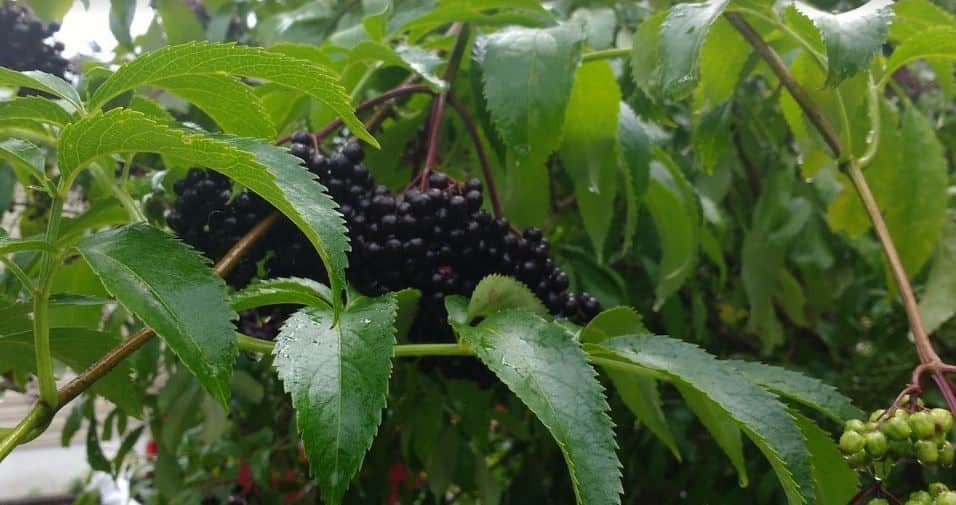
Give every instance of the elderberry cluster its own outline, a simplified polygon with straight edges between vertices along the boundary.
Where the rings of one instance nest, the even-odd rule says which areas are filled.
[[[937,482],[930,484],[928,491],[918,491],[910,494],[904,505],[956,505],[956,492],[952,491],[943,483]],[[871,504],[874,502],[871,500]]]
[[[344,216],[352,247],[347,275],[352,286],[364,294],[375,295],[411,287],[422,291],[422,302],[413,333],[437,339],[451,338],[444,309],[444,296],[451,294],[469,295],[481,279],[491,274],[511,275],[530,287],[555,315],[586,323],[601,310],[593,295],[568,291],[569,278],[549,257],[549,242],[536,227],[517,233],[505,218],[496,219],[481,208],[483,200],[482,183],[474,178],[461,182],[435,172],[399,194],[376,184],[364,161],[362,146],[355,140],[338,143],[338,149],[327,155],[320,152],[310,134],[302,132],[293,135],[290,153],[302,159],[306,168],[324,185]],[[215,172],[194,169],[172,186],[177,199],[166,217],[168,224],[184,241],[216,261],[272,209],[264,200],[246,190],[234,195],[229,179]],[[280,220],[263,240],[239,262],[226,281],[235,288],[244,287],[259,271],[258,264],[263,258],[264,277],[305,277],[323,281],[328,279],[321,260],[307,238],[288,220]],[[243,314],[240,323],[243,332],[264,338],[272,338],[288,311],[284,308],[278,312],[253,311]]]
[[[441,305],[445,294],[469,295],[482,278],[495,273],[513,276],[533,289],[554,314],[582,322],[592,319],[600,310],[599,302],[587,293],[568,292],[569,277],[549,259],[549,245],[539,229],[529,228],[519,235],[504,218],[495,219],[481,208],[483,200],[482,183],[474,177],[460,183],[437,171],[397,195],[384,186],[377,186],[364,163],[361,145],[355,140],[343,144],[340,150],[328,156],[318,153],[308,132],[293,135],[290,152],[302,159],[338,203],[347,225],[352,246],[349,274],[350,282],[361,292],[374,295],[411,287],[421,290],[425,304]],[[274,275],[315,275],[314,269],[321,265],[303,236],[287,243],[269,262],[266,268]]]
[[[219,259],[251,228],[269,214],[271,208],[267,202],[249,191],[238,192],[233,199],[232,183],[227,177],[216,172],[191,168],[186,177],[175,182],[172,188],[177,197],[173,208],[166,215],[167,224],[187,243],[214,260]],[[229,284],[238,288],[247,285],[256,275],[258,270],[257,263],[267,252],[261,244],[245,254],[226,279]]]
[[[898,408],[888,417],[883,409],[872,412],[868,422],[857,419],[847,421],[839,443],[840,448],[852,468],[863,468],[875,461],[902,459],[908,457],[913,457],[923,466],[940,465],[949,469],[954,463],[954,447],[949,440],[954,423],[953,415],[946,409],[937,408],[929,409],[923,408],[921,402],[917,402],[915,411],[909,412],[903,408]]]
[[[69,62],[61,56],[64,46],[59,42],[49,44],[44,41],[60,29],[59,23],[51,23],[45,26],[22,3],[9,0],[3,0],[0,4],[0,66],[16,70],[37,70],[64,77]]]

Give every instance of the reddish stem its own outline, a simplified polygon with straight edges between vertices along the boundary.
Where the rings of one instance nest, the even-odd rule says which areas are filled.
[[[447,97],[445,92],[436,96],[432,106],[429,118],[428,147],[424,167],[419,177],[420,181],[419,183],[421,191],[427,189],[428,177],[436,161],[439,141],[441,120]]]
[[[463,123],[472,141],[484,176],[488,194],[495,217],[499,218],[503,216],[503,212],[501,206],[489,161],[485,151],[475,122],[468,112],[463,103],[453,94],[449,93],[447,98],[452,107],[456,112]]]
[[[952,384],[950,382],[942,372],[937,371],[933,375],[933,379],[936,383],[945,400],[950,411],[956,416],[956,395],[953,390]]]

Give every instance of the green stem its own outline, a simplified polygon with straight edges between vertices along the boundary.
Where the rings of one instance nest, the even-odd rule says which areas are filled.
[[[33,315],[33,320],[37,373],[40,389],[41,401],[52,409],[56,408],[58,400],[50,346],[49,309],[49,298],[53,275],[57,267],[58,255],[50,252],[43,252],[42,256],[40,273],[34,294]],[[57,237],[63,208],[63,196],[57,195],[52,199],[50,213],[45,235],[45,242],[54,243]]]
[[[7,269],[20,281],[24,288],[32,293],[36,291],[36,289],[31,278],[24,271],[12,258],[0,255],[0,263],[3,263],[6,269]]]
[[[582,62],[586,62],[604,59],[611,59],[621,57],[627,57],[633,52],[633,48],[614,48],[603,50],[590,52],[582,55]]]
[[[117,183],[113,177],[109,177],[103,170],[102,167],[96,164],[91,164],[89,169],[95,178],[99,180],[120,203],[128,213],[132,221],[137,222],[146,222],[145,216],[139,208],[131,196]]]
[[[464,343],[436,343],[432,344],[403,344],[394,346],[394,356],[398,358],[410,358],[428,356],[474,356],[474,351]],[[264,354],[271,354],[275,345],[274,342],[257,338],[237,332],[236,331],[237,343],[241,350],[249,352],[256,352]]]
[[[474,351],[464,343],[440,343],[436,344],[403,344],[394,346],[394,356],[399,358],[406,357],[441,356],[475,356]]]
[[[42,404],[37,404],[20,422],[17,426],[4,437],[0,442],[0,461],[2,461],[19,445],[29,440],[31,435],[36,428],[48,422],[50,409],[46,406]]]
[[[235,332],[239,349],[248,352],[255,352],[265,354],[271,354],[274,348],[274,342],[256,338],[239,332]]]

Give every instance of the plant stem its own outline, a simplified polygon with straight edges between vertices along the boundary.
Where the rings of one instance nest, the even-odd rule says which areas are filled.
[[[411,358],[429,356],[474,356],[474,350],[462,343],[433,343],[431,344],[402,344],[394,346],[394,357],[399,358]],[[274,342],[253,337],[236,331],[237,343],[241,350],[266,354],[271,354],[275,344]]]
[[[428,121],[428,146],[424,166],[419,176],[421,190],[425,190],[428,185],[428,177],[435,164],[440,137],[440,128],[444,110],[448,95],[452,88],[454,80],[464,55],[470,35],[469,25],[457,23],[449,31],[453,33],[457,29],[456,41],[447,65],[442,77],[446,84],[446,89],[434,98]]]
[[[448,101],[456,112],[463,123],[471,139],[479,161],[485,180],[486,187],[495,217],[499,218],[503,216],[503,212],[488,158],[485,151],[475,122],[468,112],[466,107],[458,99],[454,94],[450,93],[447,95]]]
[[[33,321],[35,356],[41,401],[53,410],[57,405],[57,397],[56,384],[54,375],[50,342],[49,313],[48,315],[50,290],[53,276],[57,266],[58,254],[46,251],[42,253],[40,274],[33,295]],[[63,197],[57,194],[52,200],[44,241],[48,243],[54,243],[57,237],[63,208]]]
[[[46,405],[38,402],[31,410],[18,424],[17,426],[0,441],[0,462],[20,444],[25,443],[36,426],[42,425],[50,418],[49,409]]]
[[[632,48],[613,48],[610,49],[595,51],[583,54],[581,58],[582,62],[587,62],[604,59],[611,59],[619,57],[627,57],[635,50]]]
[[[32,293],[36,291],[36,289],[32,279],[24,271],[14,260],[4,255],[0,255],[0,261],[5,267],[8,270],[20,281],[24,288]]]
[[[275,344],[274,342],[257,338],[238,332],[235,332],[238,347],[241,351],[254,352],[265,354],[272,354]]]
[[[226,277],[238,263],[246,252],[267,233],[270,228],[278,221],[281,215],[279,212],[275,211],[258,223],[251,229],[224,254],[214,266],[213,270],[221,277]]]
[[[846,160],[852,153],[845,152],[838,134],[802,87],[798,84],[776,52],[765,43],[761,37],[738,12],[726,12],[724,16],[765,60],[819,132],[831,150],[843,169],[847,172],[862,202],[881,244],[901,299],[921,362],[939,364],[941,360],[934,350],[924,327],[913,290],[876,201],[868,185],[856,160]]]

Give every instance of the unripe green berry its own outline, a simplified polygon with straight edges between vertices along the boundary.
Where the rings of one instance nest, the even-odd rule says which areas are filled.
[[[839,443],[841,451],[845,454],[851,454],[859,452],[865,448],[866,440],[863,435],[855,431],[846,431],[841,437]]]
[[[870,422],[877,422],[882,417],[885,412],[885,409],[880,409],[873,411],[869,419]]]
[[[915,450],[918,462],[922,465],[927,466],[936,464],[939,459],[939,449],[936,443],[930,440],[920,440],[915,443]]]
[[[894,412],[893,418],[901,418],[904,420],[908,420],[909,416],[909,414],[906,410],[902,408],[897,408]]]
[[[860,451],[853,453],[846,457],[846,460],[851,469],[855,469],[864,467],[870,463],[871,459],[868,453],[864,450],[860,450]]]
[[[858,419],[853,419],[846,421],[844,427],[844,431],[852,431],[860,433],[864,431],[865,427],[864,422]]]
[[[907,502],[908,504],[923,505],[932,505],[933,498],[928,492],[924,491],[918,491],[911,494]]]
[[[894,417],[882,423],[881,430],[890,440],[895,440],[899,441],[904,440],[908,440],[912,434],[912,430],[906,420],[900,417]]]
[[[935,505],[956,505],[956,492],[950,491],[946,491],[937,496],[935,500]]]
[[[933,498],[937,497],[944,492],[949,491],[949,488],[944,484],[939,482],[935,482],[930,484],[928,488],[930,493]]]
[[[954,422],[953,416],[949,410],[940,408],[935,408],[930,411],[930,415],[938,431],[947,434],[952,430]]]
[[[883,433],[879,431],[868,432],[864,437],[866,450],[873,459],[878,460],[882,459],[887,452],[888,448],[887,439]]]
[[[954,452],[954,447],[949,441],[945,441],[939,448],[939,463],[944,467],[948,468],[953,466],[954,462],[954,457],[956,457],[956,452]]]
[[[909,423],[912,430],[912,436],[918,439],[931,439],[935,434],[936,429],[932,417],[926,412],[920,411],[910,415]]]
[[[889,503],[886,499],[880,498],[875,498],[866,503],[868,504],[866,505],[889,505]]]

